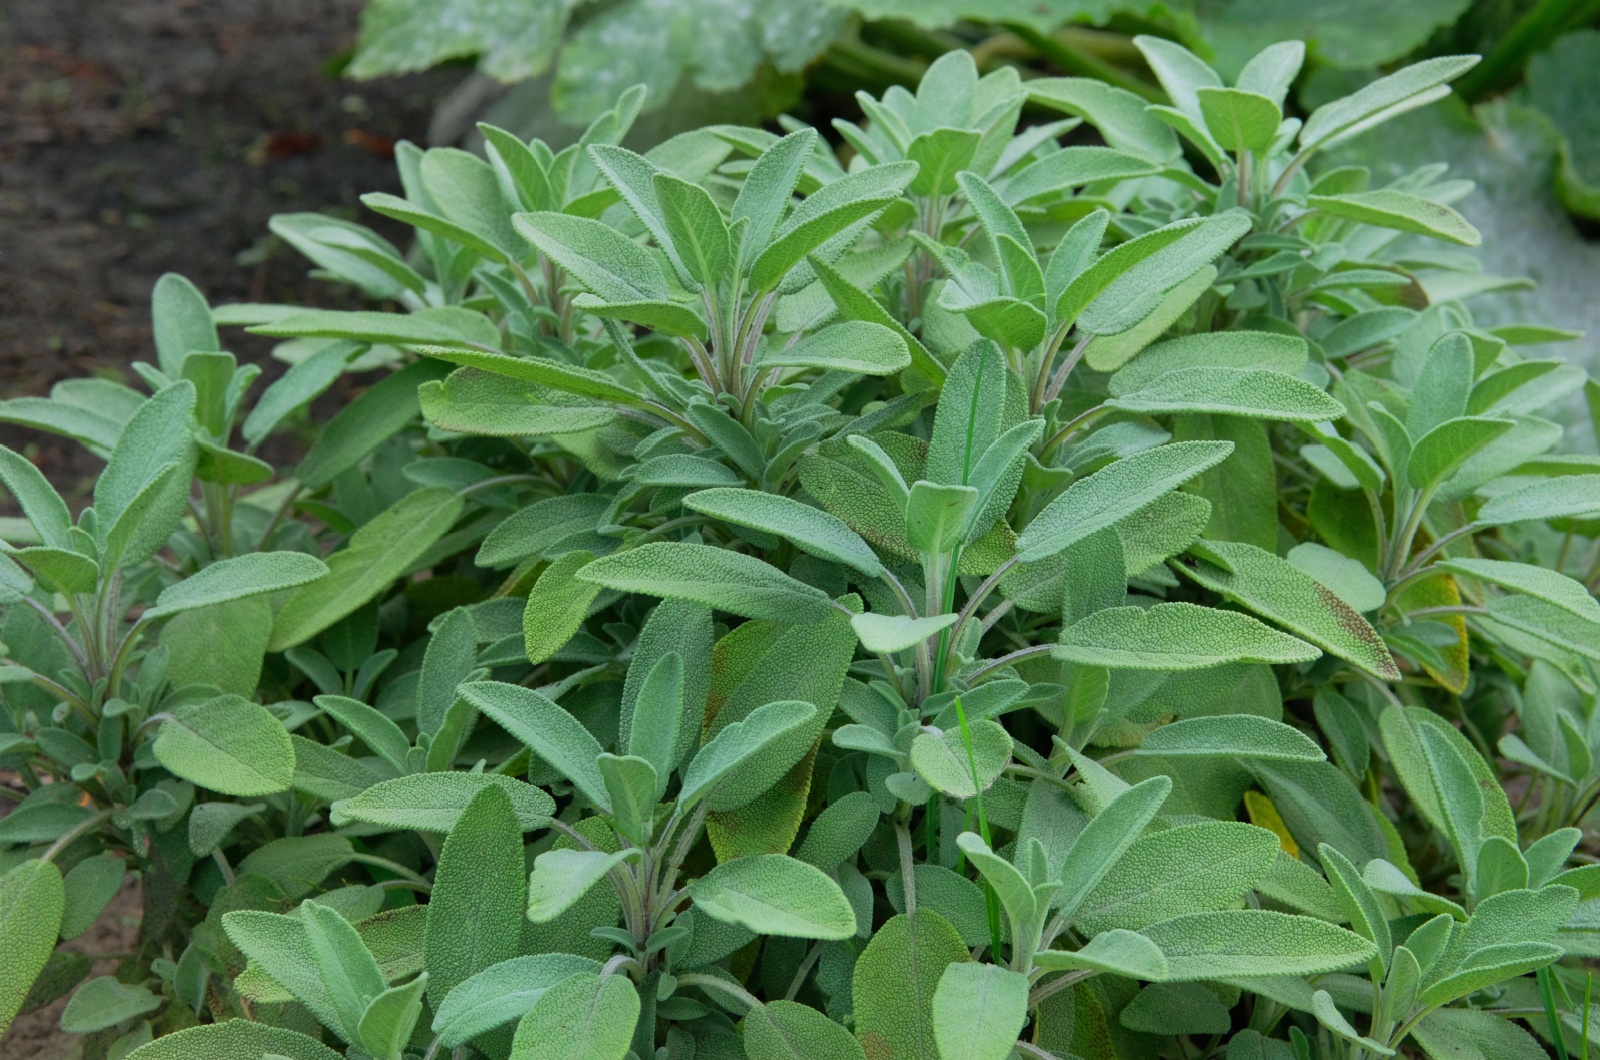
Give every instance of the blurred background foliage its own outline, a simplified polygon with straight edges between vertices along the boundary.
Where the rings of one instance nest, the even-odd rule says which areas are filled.
[[[858,117],[857,92],[879,93],[892,84],[915,85],[929,62],[950,49],[968,48],[983,71],[1010,64],[1027,76],[1064,75],[1097,78],[1160,103],[1162,95],[1131,39],[1142,32],[1180,41],[1231,77],[1250,55],[1275,40],[1305,39],[1310,55],[1290,101],[1303,113],[1370,80],[1381,70],[1432,56],[1474,52],[1485,60],[1457,84],[1455,96],[1358,139],[1321,165],[1364,164],[1380,179],[1441,157],[1477,188],[1458,208],[1485,233],[1474,295],[1496,295],[1473,308],[1487,320],[1535,319],[1584,329],[1590,369],[1600,368],[1600,297],[1600,19],[1598,0],[876,0],[371,0],[363,14],[359,41],[343,72],[353,79],[371,79],[453,63],[475,68],[437,108],[431,131],[434,142],[473,142],[478,119],[562,146],[632,83],[649,87],[648,113],[633,130],[641,143],[711,122],[762,124],[788,114],[828,132],[830,119]]]

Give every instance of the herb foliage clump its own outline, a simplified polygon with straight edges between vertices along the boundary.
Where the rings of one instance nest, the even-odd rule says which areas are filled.
[[[937,61],[917,90],[866,97],[838,153],[813,129],[704,128],[638,153],[620,146],[644,100],[631,90],[563,151],[484,126],[485,154],[399,146],[402,195],[363,199],[417,232],[406,252],[352,221],[290,214],[272,224],[319,272],[400,312],[209,304],[187,280],[165,277],[153,295],[156,363],[135,365],[140,387],[83,379],[0,405],[0,420],[73,436],[107,464],[77,516],[27,459],[0,448],[0,481],[27,518],[8,522],[0,575],[0,766],[21,782],[0,828],[0,1024],[76,989],[62,1019],[94,1058],[543,1058],[1369,1058],[1417,1048],[1433,1057],[1574,1055],[1590,1033],[1584,959],[1599,956],[1600,871],[1581,844],[1597,797],[1600,463],[1571,451],[1549,409],[1596,382],[1539,348],[1572,335],[1542,322],[1486,329],[1473,323],[1475,229],[1449,206],[1469,189],[1434,166],[1383,187],[1321,155],[1386,119],[1441,98],[1472,57],[1423,61],[1297,118],[1282,109],[1304,48],[1269,46],[1230,83],[1177,44],[1139,39],[1169,98],[1158,106],[1098,81],[979,73],[964,52]],[[55,943],[85,931],[134,870],[145,908],[138,947],[107,977]],[[261,443],[348,373],[372,379],[288,469],[262,460]],[[269,387],[222,349],[219,325],[277,337],[289,370]],[[1061,145],[1086,123],[1105,146]],[[1059,116],[1024,127],[1027,104]]]

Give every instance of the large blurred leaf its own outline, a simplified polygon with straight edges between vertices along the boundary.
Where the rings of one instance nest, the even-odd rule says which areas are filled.
[[[1547,50],[1530,57],[1526,72],[1527,99],[1548,117],[1564,138],[1560,146],[1560,164],[1556,175],[1558,192],[1569,211],[1600,220],[1600,30],[1582,29],[1563,35]]]
[[[847,15],[818,5],[772,0],[738,3],[727,0],[624,0],[585,23],[563,47],[551,96],[556,112],[569,121],[584,121],[611,107],[619,90],[635,83],[648,87],[650,105],[665,102],[685,75],[696,87],[715,92],[730,92],[749,84],[767,62],[781,72],[799,71],[831,43]]]

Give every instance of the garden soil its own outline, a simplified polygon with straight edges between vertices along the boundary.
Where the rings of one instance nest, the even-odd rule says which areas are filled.
[[[91,374],[134,381],[129,364],[153,359],[148,294],[161,273],[180,270],[214,301],[273,301],[350,308],[354,297],[308,277],[304,259],[267,233],[266,220],[276,212],[324,210],[362,221],[397,239],[404,233],[361,207],[357,196],[368,191],[399,191],[391,154],[396,138],[424,142],[434,105],[464,74],[456,68],[358,85],[339,76],[338,69],[354,42],[362,0],[8,0],[0,9],[0,398],[45,394],[58,379]],[[53,482],[82,499],[101,465],[70,441],[0,425],[0,442],[28,453]],[[230,331],[224,340],[240,358],[262,364],[273,377],[269,342]]]

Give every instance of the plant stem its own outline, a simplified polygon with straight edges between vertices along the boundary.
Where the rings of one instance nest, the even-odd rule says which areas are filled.
[[[1542,0],[1518,20],[1483,61],[1461,78],[1456,85],[1456,93],[1472,104],[1492,92],[1508,87],[1518,79],[1530,55],[1551,41],[1566,29],[1586,23],[1600,13],[1600,3],[1595,0]]]
[[[74,826],[55,841],[39,858],[43,861],[50,862],[74,841],[108,821],[113,815],[112,809],[106,809],[95,814]]]

